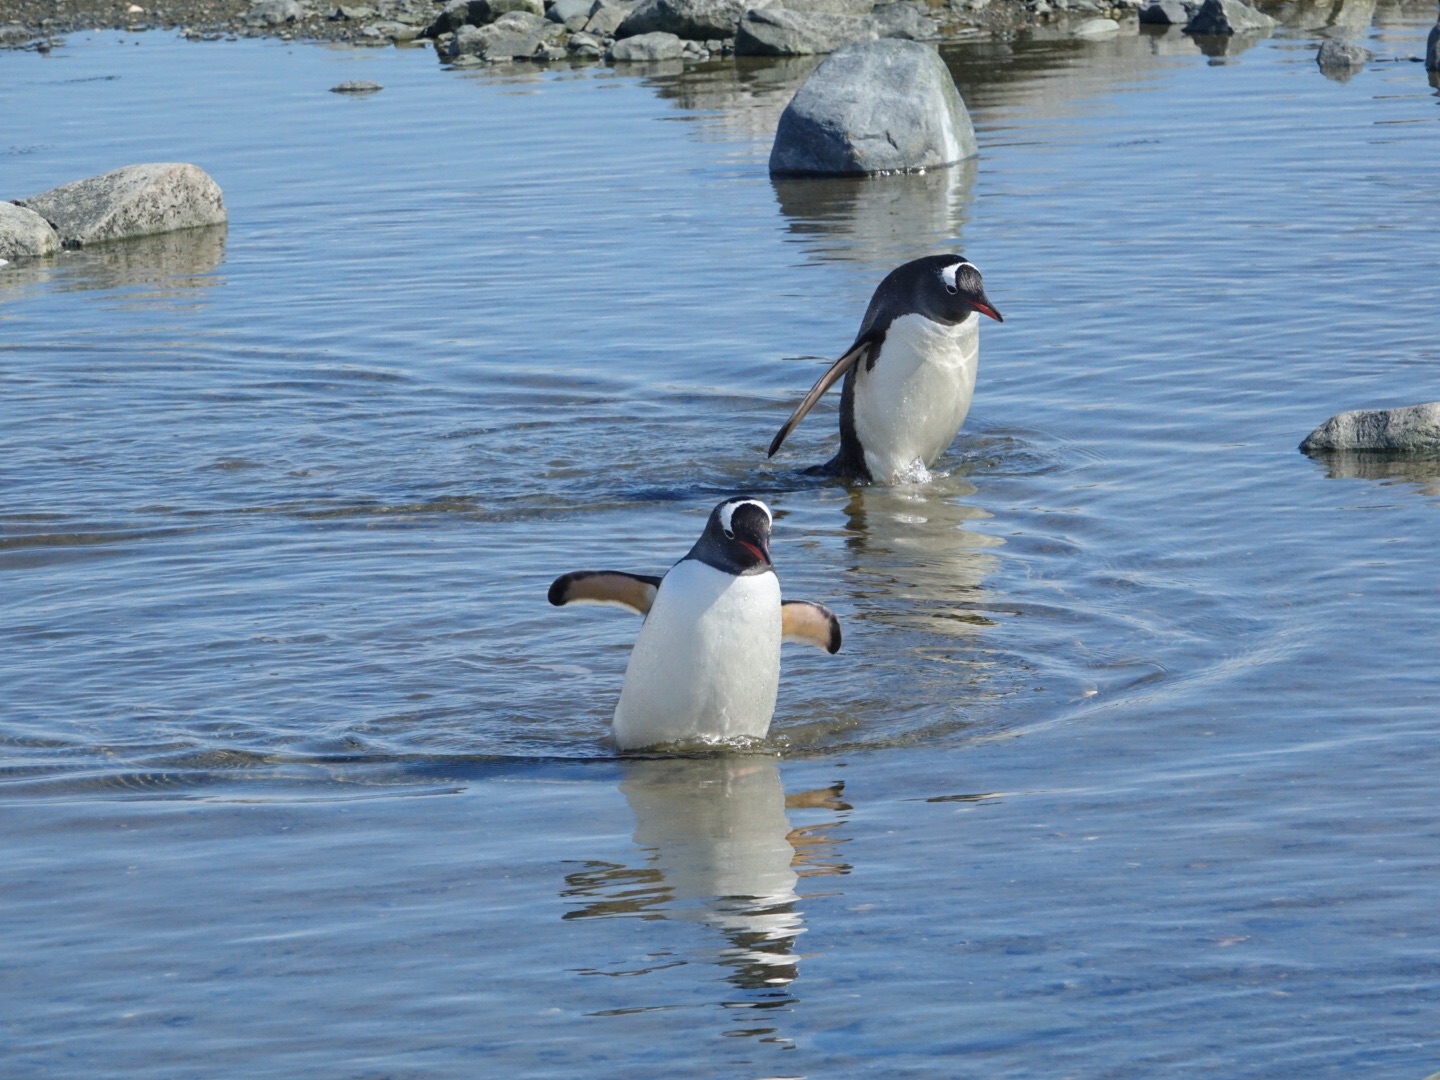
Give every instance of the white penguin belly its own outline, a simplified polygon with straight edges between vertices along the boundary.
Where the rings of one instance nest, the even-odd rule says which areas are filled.
[[[948,448],[964,421],[971,403],[978,365],[978,316],[972,312],[962,323],[947,327],[913,313],[892,322],[873,370],[858,370],[853,402],[854,426],[873,479],[878,483],[895,483],[931,464]]]
[[[735,576],[689,558],[675,565],[664,579],[632,650],[613,724],[614,737],[622,750],[690,740],[720,741],[741,738],[764,738],[773,715],[778,687],[782,625],[780,586],[774,573]]]

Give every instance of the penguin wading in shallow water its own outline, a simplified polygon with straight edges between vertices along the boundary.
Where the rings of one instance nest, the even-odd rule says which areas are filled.
[[[838,619],[824,606],[803,601],[782,601],[779,583],[770,559],[771,512],[762,501],[737,496],[717,505],[694,547],[661,578],[614,571],[578,571],[558,577],[549,588],[549,601],[557,606],[580,602],[620,604],[646,616],[631,655],[613,722],[614,739],[622,750],[696,741],[714,743],[765,737],[777,702],[781,641],[796,641],[837,653],[842,640]]]
[[[843,376],[839,453],[820,469],[831,474],[861,481],[888,484],[916,478],[946,450],[965,420],[972,399],[978,363],[978,313],[1003,322],[1001,315],[986,297],[980,272],[961,255],[938,255],[918,259],[894,269],[876,288],[853,344],[816,383],[772,440],[767,457],[773,457],[789,434],[831,386]]]

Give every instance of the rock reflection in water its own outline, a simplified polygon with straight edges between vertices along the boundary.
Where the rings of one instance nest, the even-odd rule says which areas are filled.
[[[1374,16],[1377,5],[1376,0],[1292,0],[1277,6],[1266,6],[1266,12],[1288,28],[1307,30],[1334,30],[1330,37],[1360,37],[1369,26]]]
[[[678,77],[653,80],[651,85],[660,99],[669,101],[684,110],[704,114],[705,125],[717,125],[723,137],[748,136],[768,150],[781,114],[803,81],[824,58],[819,56],[774,58],[737,58],[732,61],[695,65]],[[627,72],[635,65],[614,70]]]
[[[693,922],[716,928],[726,939],[717,962],[728,970],[726,980],[746,994],[744,1001],[724,1003],[749,1009],[781,1007],[795,1001],[787,988],[798,976],[795,942],[805,928],[796,889],[801,877],[848,873],[849,867],[836,855],[835,821],[792,829],[786,809],[850,810],[839,798],[839,787],[786,797],[775,758],[752,756],[628,760],[620,787],[636,817],[635,841],[647,853],[640,867],[595,862],[567,875],[563,898],[580,904],[563,918],[635,917]],[[774,1036],[773,1027],[745,1033]]]
[[[1425,495],[1440,496],[1440,456],[1398,454],[1392,453],[1346,451],[1311,455],[1313,460],[1325,469],[1328,479],[1359,479],[1411,485]]]
[[[936,476],[930,483],[890,487],[862,486],[853,488],[847,508],[847,546],[855,557],[849,571],[855,583],[855,597],[870,609],[867,617],[944,635],[968,635],[993,622],[983,611],[992,602],[982,583],[997,567],[997,559],[988,549],[1004,543],[1000,538],[966,528],[970,523],[989,517],[985,511],[960,501],[977,490],[962,478],[953,476]]]
[[[142,287],[148,299],[193,299],[197,290],[209,288],[224,281],[214,273],[223,261],[228,227],[222,224],[130,239],[18,262],[0,271],[0,290],[46,283],[60,292],[88,291]]]
[[[978,162],[973,158],[957,165],[918,173],[869,178],[815,178],[771,179],[789,233],[801,240],[817,259],[859,261],[888,269],[915,256],[922,248],[925,253],[949,250],[957,246],[973,194]]]

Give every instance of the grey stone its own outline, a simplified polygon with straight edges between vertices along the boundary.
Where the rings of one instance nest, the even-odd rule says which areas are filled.
[[[437,38],[446,33],[458,33],[463,26],[479,27],[491,24],[506,14],[516,11],[543,19],[545,14],[541,0],[452,0],[438,17],[426,27],[421,36],[432,38]]]
[[[1184,29],[1184,33],[1194,35],[1227,35],[1272,29],[1277,25],[1276,20],[1240,0],[1206,0]]]
[[[487,21],[496,21],[505,14],[516,13],[521,13],[533,15],[543,19],[545,12],[542,0],[482,0],[482,12],[488,16]]]
[[[625,19],[614,32],[619,39],[654,32],[666,32],[685,39],[701,40],[733,36],[744,10],[753,4],[754,0],[643,0]]]
[[[801,86],[779,120],[768,166],[772,175],[859,175],[887,171],[902,171],[952,164],[978,153],[972,122],[948,69],[935,50],[919,43],[895,39],[847,45],[826,59]]]
[[[670,60],[680,58],[683,53],[683,46],[679,37],[671,33],[651,32],[634,36],[617,41],[611,47],[608,55],[611,60],[625,62]]]
[[[1095,38],[1107,36],[1119,32],[1119,23],[1115,20],[1107,18],[1091,18],[1083,21],[1071,29],[1071,36],[1079,38]]]
[[[369,81],[348,81],[330,88],[330,92],[346,94],[364,94],[377,92],[383,89],[382,85]]]
[[[362,21],[375,15],[374,9],[367,6],[356,6],[342,5],[336,7],[331,15],[331,19],[350,21]]]
[[[1321,45],[1316,55],[1317,64],[1322,71],[1341,71],[1348,72],[1357,70],[1374,57],[1374,52],[1355,43],[1336,39],[1327,39]]]
[[[546,12],[547,19],[565,26],[568,30],[581,31],[589,20],[593,0],[557,0]]]
[[[794,12],[805,14],[823,14],[861,17],[870,15],[875,7],[875,0],[785,0],[781,5]],[[754,8],[766,6],[763,2],[756,1],[747,6]]]
[[[1440,21],[1435,25],[1428,34],[1425,63],[1426,69],[1430,71],[1440,71]]]
[[[7,259],[53,254],[61,248],[60,238],[48,221],[33,210],[7,202],[0,202],[0,257]]]
[[[1330,418],[1302,441],[1299,448],[1306,453],[1335,451],[1440,452],[1440,401],[1386,410],[1360,410],[1341,413]]]
[[[1185,25],[1193,18],[1199,7],[1198,3],[1184,3],[1180,0],[1150,0],[1139,9],[1138,19],[1141,24],[1158,25]]]
[[[597,0],[592,9],[590,17],[583,29],[587,33],[599,38],[612,36],[628,15],[630,9],[626,6],[601,0]]]
[[[118,239],[223,223],[228,220],[220,187],[196,165],[180,163],[149,163],[124,167],[99,176],[77,181],[17,202],[46,218],[59,234],[65,247],[83,247]]]
[[[253,26],[274,25],[297,21],[305,17],[305,10],[297,0],[258,0],[245,15],[246,23]]]
[[[914,40],[925,40],[937,37],[939,32],[938,23],[924,13],[922,5],[910,2],[886,3],[875,7],[872,14],[878,34],[882,37],[903,38]]]
[[[446,55],[452,62],[468,56],[488,62],[530,58],[543,45],[552,43],[550,35],[562,35],[564,29],[530,12],[511,11],[488,25],[463,27],[456,33]]]
[[[875,22],[872,18],[823,13],[795,12],[779,5],[760,8],[752,8],[746,12],[737,29],[735,53],[740,56],[814,55],[832,52],[847,43],[875,40],[880,35]]]

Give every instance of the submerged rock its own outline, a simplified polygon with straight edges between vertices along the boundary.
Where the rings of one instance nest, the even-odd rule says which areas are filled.
[[[634,36],[617,41],[611,46],[608,55],[611,60],[623,62],[642,62],[679,59],[685,51],[680,38],[674,34],[661,32],[652,32]]]
[[[1440,401],[1386,410],[1359,410],[1341,413],[1333,416],[1304,439],[1300,445],[1302,451],[1308,453],[1339,451],[1372,451],[1426,453],[1440,451]]]
[[[377,92],[383,89],[381,85],[373,82],[356,80],[342,83],[330,88],[330,92],[345,94],[364,94]]]
[[[1184,29],[1184,33],[1194,35],[1227,35],[1272,29],[1277,25],[1276,20],[1240,0],[1206,0]]]
[[[1375,56],[1373,52],[1353,42],[1336,39],[1327,39],[1321,45],[1316,55],[1317,64],[1323,72],[1352,72],[1363,68],[1364,64]]]
[[[769,162],[771,175],[860,175],[888,171],[903,171],[951,164],[977,154],[977,145],[971,120],[947,67],[934,49],[912,41],[888,39],[848,45],[831,55],[807,79],[781,115]]]
[[[766,7],[749,9],[738,25],[735,42],[735,53],[740,56],[766,56],[809,55],[829,53],[850,42],[873,41],[880,35],[872,18],[828,13],[797,12],[778,5]]]
[[[670,33],[681,38],[701,41],[734,36],[741,17],[753,0],[643,0],[624,20],[615,32],[617,37],[624,38],[656,32]]]
[[[180,163],[151,163],[128,166],[96,177],[70,183],[17,203],[43,216],[54,227],[65,247],[82,247],[118,239],[223,223],[228,220],[220,187],[196,165]]]
[[[45,218],[33,210],[8,202],[0,201],[0,257],[0,261],[23,257],[30,257],[52,254],[61,249],[61,240],[55,230]]]

